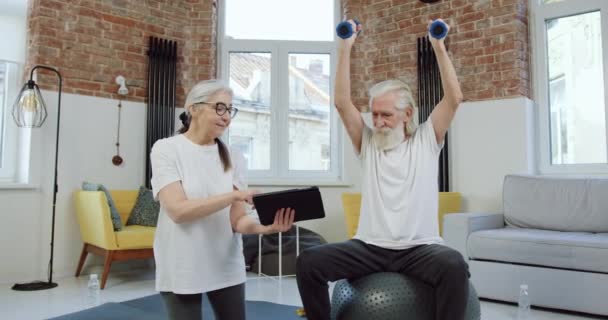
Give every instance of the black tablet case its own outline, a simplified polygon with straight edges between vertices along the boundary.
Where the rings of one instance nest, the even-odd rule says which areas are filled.
[[[295,216],[294,221],[300,221],[324,218],[325,214],[321,196],[318,187],[314,186],[309,188],[299,189],[293,189],[254,195],[253,200],[254,204],[259,216],[261,224],[266,225],[272,224],[277,211],[282,208],[288,208],[295,209]]]

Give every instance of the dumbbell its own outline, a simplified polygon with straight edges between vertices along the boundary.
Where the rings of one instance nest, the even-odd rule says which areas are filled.
[[[336,32],[339,37],[343,39],[347,39],[351,37],[354,32],[354,31],[351,24],[347,21],[343,21],[338,24],[336,28]],[[353,19],[354,22],[356,26],[360,25],[360,23],[357,19]],[[359,31],[356,33],[358,34],[361,32]]]
[[[447,34],[448,31],[447,26],[445,23],[439,20],[434,20],[429,27],[429,33],[433,38],[440,39],[444,38]]]

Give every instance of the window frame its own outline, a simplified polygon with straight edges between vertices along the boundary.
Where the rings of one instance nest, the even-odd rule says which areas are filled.
[[[538,105],[537,112],[537,140],[538,144],[537,159],[538,170],[542,174],[603,174],[608,173],[608,163],[602,164],[553,164],[551,160],[551,131],[549,96],[550,80],[548,76],[547,42],[546,21],[549,20],[599,11],[600,15],[602,36],[602,50],[604,93],[606,139],[608,145],[608,0],[588,0],[584,1],[564,0],[559,2],[544,4],[542,0],[534,0],[529,2],[532,24],[530,29],[532,46],[533,76],[535,99]]]
[[[334,106],[333,97],[336,63],[336,46],[335,41],[305,41],[234,39],[225,35],[225,1],[221,1],[219,7],[218,22],[218,75],[223,79],[229,79],[229,56],[231,52],[262,52],[271,54],[271,67],[270,138],[270,170],[248,170],[249,179],[251,185],[339,185],[344,184],[343,146],[344,136],[340,124],[339,115]],[[330,72],[329,76],[330,86],[330,170],[289,170],[289,109],[278,106],[289,106],[289,54],[328,54],[330,58]],[[339,1],[334,0],[334,24],[339,20]],[[227,132],[224,138],[228,138]]]
[[[5,158],[0,160],[0,183],[14,183],[18,181],[18,172],[19,168],[18,164],[19,156],[18,148],[19,136],[19,130],[12,118],[12,106],[20,90],[19,83],[21,76],[22,65],[18,62],[7,60],[0,60],[0,63],[6,63],[12,66],[7,69],[7,76],[4,82],[4,87],[5,93],[1,102],[0,109],[0,119],[3,123],[0,127],[3,131],[0,137],[0,148],[3,148],[1,156]]]

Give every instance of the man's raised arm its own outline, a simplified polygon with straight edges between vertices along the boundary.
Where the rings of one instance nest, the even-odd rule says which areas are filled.
[[[443,142],[446,133],[453,119],[457,109],[463,99],[463,96],[454,67],[448,55],[444,42],[445,38],[438,40],[429,36],[433,48],[436,56],[441,78],[444,95],[442,99],[433,110],[430,117],[434,127],[437,143]],[[430,27],[431,22],[428,23]],[[449,30],[447,23],[446,26]]]
[[[357,36],[357,32],[353,32],[353,34],[350,38],[338,40],[338,61],[336,74],[334,102],[357,154],[361,152],[362,135],[364,126],[360,111],[353,105],[351,97],[350,74],[350,56],[353,45]],[[359,31],[362,25],[355,25],[354,20],[349,20],[353,30]]]

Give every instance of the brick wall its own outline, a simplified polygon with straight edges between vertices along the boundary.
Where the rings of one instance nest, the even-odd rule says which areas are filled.
[[[185,0],[181,1],[159,0],[30,0],[28,25],[28,68],[37,63],[58,67],[64,77],[64,92],[115,98],[116,86],[113,79],[119,74],[125,75],[131,90],[130,99],[145,102],[146,90],[148,36],[152,35],[178,41],[178,105],[182,104],[185,92],[198,80],[212,78],[215,74],[216,0]],[[481,100],[530,95],[527,16],[527,0],[443,0],[435,4],[425,4],[417,0],[343,0],[343,11],[347,16],[360,18],[365,29],[354,49],[352,70],[354,99],[357,105],[367,106],[367,88],[378,81],[398,77],[406,80],[416,92],[416,38],[424,34],[427,20],[442,17],[453,27],[448,40],[448,44],[466,100]],[[54,79],[40,79],[44,88],[53,88]]]
[[[358,17],[364,25],[364,30],[355,47],[353,54],[352,72],[353,80],[352,89],[356,105],[365,107],[368,103],[367,89],[376,82],[390,78],[400,78],[405,80],[417,91],[417,65],[416,38],[425,34],[428,19],[442,18],[452,26],[447,42],[462,88],[466,100],[484,100],[530,95],[527,0],[443,0],[434,4],[425,4],[417,0],[344,0],[343,9],[349,17]]]
[[[31,0],[28,9],[28,48],[27,69],[38,63],[58,68],[64,77],[64,92],[93,96],[116,98],[117,85],[113,81],[119,73],[127,78],[130,100],[145,101],[147,93],[147,60],[148,36],[154,36],[177,41],[179,58],[177,76],[178,107],[183,103],[185,94],[196,81],[210,78],[215,75],[215,50],[216,17],[215,0],[192,0],[182,1],[160,0]],[[39,82],[43,88],[54,89],[55,79],[40,75]]]

